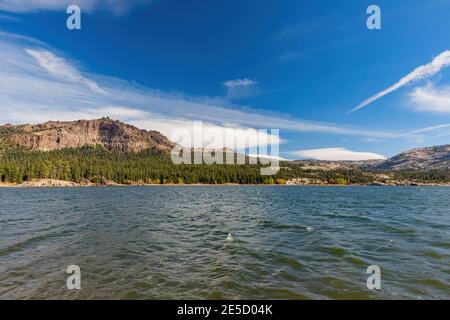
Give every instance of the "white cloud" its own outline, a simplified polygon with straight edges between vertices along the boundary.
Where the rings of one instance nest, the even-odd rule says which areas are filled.
[[[226,97],[229,99],[235,99],[247,97],[251,96],[257,93],[258,89],[258,82],[254,80],[246,79],[240,79],[230,80],[223,83],[223,85],[226,90]]]
[[[263,132],[254,129],[243,127],[230,127],[218,125],[210,123],[201,123],[200,127],[198,122],[181,119],[160,118],[147,114],[144,120],[131,120],[130,123],[140,128],[159,131],[164,134],[172,141],[186,147],[217,149],[227,148],[244,152],[248,152],[248,148],[252,151],[256,151],[256,147],[263,147],[272,144],[280,144],[284,142],[278,136],[274,135],[269,131]]]
[[[151,0],[0,0],[0,10],[17,13],[21,13],[41,11],[65,10],[70,5],[79,5],[83,12],[87,12],[90,13],[96,10],[104,10],[109,11],[115,14],[122,14],[127,12],[131,8],[139,4],[148,2]]]
[[[271,160],[284,161],[292,161],[279,156],[263,155],[259,154],[247,154],[248,157],[255,158]]]
[[[450,86],[446,86],[438,88],[433,87],[432,83],[425,86],[416,88],[409,96],[411,105],[414,110],[421,112],[442,113],[440,114],[450,113]]]
[[[442,129],[445,129],[450,127],[450,124],[439,124],[441,125],[437,125],[423,128],[414,130],[406,133],[403,135],[412,135],[427,132],[434,131]]]
[[[380,160],[384,160],[387,158],[384,156],[379,154],[367,152],[361,152],[351,151],[344,148],[325,148],[323,149],[317,149],[305,150],[297,151],[293,152],[294,155],[302,158],[318,160],[329,161],[354,161],[373,160],[377,159]]]
[[[434,75],[450,65],[450,50],[448,50],[443,52],[432,60],[433,61],[425,65],[420,66],[393,85],[386,89],[365,100],[349,112],[353,112],[363,108],[368,105],[388,94],[406,85],[416,81],[421,80]]]
[[[257,81],[248,79],[238,79],[234,80],[230,80],[223,83],[226,88],[244,87],[253,86],[257,85],[258,83]]]
[[[25,49],[26,53],[35,58],[39,66],[43,68],[51,75],[61,80],[65,80],[84,84],[91,90],[98,93],[107,93],[102,89],[101,89],[97,83],[81,75],[81,73],[71,65],[63,59],[46,50],[41,50]]]

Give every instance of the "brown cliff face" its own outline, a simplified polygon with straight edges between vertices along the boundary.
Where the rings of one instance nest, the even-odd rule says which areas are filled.
[[[93,120],[82,120],[70,122],[47,122],[43,124],[33,125],[7,126],[12,133],[7,138],[12,146],[19,146],[29,150],[51,151],[66,148],[80,148],[86,146],[101,146],[108,150],[124,152],[139,152],[148,149],[154,149],[162,151],[171,150],[175,145],[163,135],[158,132],[142,130],[130,125],[125,124],[119,121],[115,121],[108,118]]]

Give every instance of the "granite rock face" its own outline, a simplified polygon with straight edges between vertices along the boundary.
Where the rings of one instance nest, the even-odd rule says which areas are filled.
[[[66,148],[80,148],[85,146],[98,147],[102,147],[108,150],[124,152],[139,152],[148,149],[154,149],[162,151],[170,150],[176,145],[160,133],[156,131],[146,131],[124,123],[107,118],[92,120],[83,120],[67,122],[53,121],[35,125],[7,126],[11,134],[7,137],[12,145],[22,147],[28,150],[33,150],[48,151]]]

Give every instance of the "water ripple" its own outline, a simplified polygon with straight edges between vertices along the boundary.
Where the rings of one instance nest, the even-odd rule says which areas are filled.
[[[271,299],[433,299],[450,298],[449,270],[450,254],[450,188],[369,188],[347,187],[340,188],[278,187],[114,187],[110,188],[46,189],[0,189],[0,228],[1,232],[0,255],[0,299]],[[66,289],[66,267],[72,264],[78,264],[82,271],[82,290],[74,292]],[[371,291],[366,288],[367,266],[380,265],[382,272],[382,291]],[[227,240],[231,233],[233,241]]]

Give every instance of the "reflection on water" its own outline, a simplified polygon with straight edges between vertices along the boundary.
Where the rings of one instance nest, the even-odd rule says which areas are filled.
[[[368,298],[401,299],[406,298],[431,299],[450,298],[450,188],[312,187],[119,187],[115,188],[41,189],[0,189],[0,298],[83,299],[95,298],[118,299],[325,299],[341,299]],[[66,268],[73,264],[80,266],[82,274],[82,290],[69,292],[66,287]],[[366,270],[369,265],[380,265],[382,272],[382,291],[369,291],[366,286]]]

